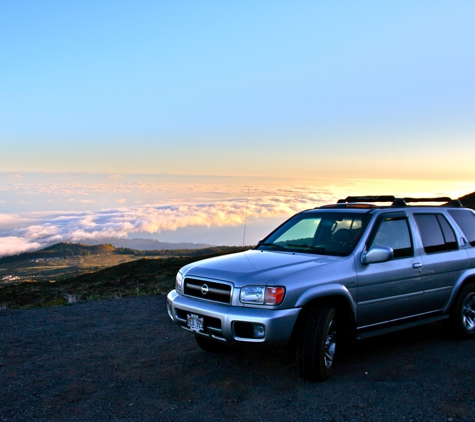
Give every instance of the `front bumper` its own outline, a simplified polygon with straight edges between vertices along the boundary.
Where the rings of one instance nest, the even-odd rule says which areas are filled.
[[[201,301],[183,296],[172,290],[167,296],[167,307],[170,318],[185,330],[192,331],[187,325],[187,314],[194,314],[204,318],[204,329],[196,334],[233,345],[245,343],[264,343],[270,345],[285,345],[290,339],[300,308],[284,309],[260,309],[244,307],[238,307]],[[264,338],[253,338],[244,328],[254,324],[264,327]]]

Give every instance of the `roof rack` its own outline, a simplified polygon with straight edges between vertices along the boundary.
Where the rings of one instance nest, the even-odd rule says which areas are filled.
[[[377,196],[348,196],[347,198],[338,200],[337,205],[345,207],[345,203],[349,205],[357,203],[372,203],[377,202],[382,203],[387,202],[391,202],[391,206],[396,207],[401,207],[408,206],[408,203],[433,203],[444,202],[441,206],[452,207],[462,207],[460,200],[456,199],[454,200],[449,197],[421,198],[405,197],[397,198],[392,195],[381,195]]]
[[[395,196],[389,195],[384,195],[382,196],[349,196],[345,199],[341,199],[336,203],[345,203],[366,202],[394,202],[395,198]]]
[[[316,207],[321,209],[326,208],[352,208],[367,209],[378,208],[378,206],[374,204],[364,203],[340,203],[340,202],[336,204],[324,205],[318,207]]]

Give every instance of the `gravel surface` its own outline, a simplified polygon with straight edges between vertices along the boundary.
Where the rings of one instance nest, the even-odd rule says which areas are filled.
[[[0,310],[0,422],[13,421],[260,421],[284,420],[293,421],[475,421],[475,341],[455,342],[436,324],[363,341],[358,344],[354,354],[341,360],[333,377],[324,383],[311,383],[298,378],[293,352],[287,350],[233,351],[225,355],[207,354],[199,349],[191,335],[173,324],[167,315],[165,295],[79,303],[69,306],[29,310]]]

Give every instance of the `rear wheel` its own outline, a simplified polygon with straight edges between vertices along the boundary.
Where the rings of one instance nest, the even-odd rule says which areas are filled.
[[[226,344],[216,341],[208,339],[208,338],[196,335],[195,337],[198,345],[201,349],[207,352],[214,353],[225,353],[229,348]]]
[[[314,309],[309,314],[297,348],[297,360],[299,375],[308,380],[315,381],[324,381],[329,378],[332,373],[335,362],[335,357],[338,325],[337,324],[337,311],[334,307],[328,306]]]
[[[455,336],[459,339],[469,339],[475,337],[475,284],[467,284],[461,291],[455,304],[453,312],[451,316],[451,327]]]

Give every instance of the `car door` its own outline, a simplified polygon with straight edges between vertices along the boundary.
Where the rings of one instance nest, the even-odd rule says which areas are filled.
[[[422,287],[424,291],[424,306],[426,312],[442,310],[448,301],[452,292],[454,284],[468,265],[466,251],[459,248],[456,236],[454,231],[447,219],[442,213],[432,212],[425,212],[423,213],[414,213],[414,218],[417,224],[424,250],[421,254],[422,262]]]
[[[421,299],[423,292],[420,285],[421,275],[421,258],[415,248],[408,216],[406,212],[387,212],[379,215],[374,224],[371,232],[366,240],[365,251],[377,246],[391,247],[394,253],[394,258],[386,262],[362,264],[360,259],[356,259],[357,283],[357,325],[359,329],[388,322],[416,314],[421,311]]]

